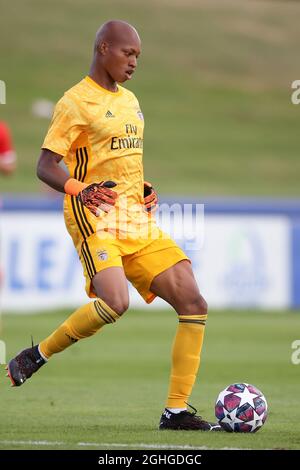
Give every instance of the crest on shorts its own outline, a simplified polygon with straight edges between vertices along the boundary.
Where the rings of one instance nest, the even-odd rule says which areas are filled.
[[[108,254],[106,250],[104,249],[100,249],[96,251],[97,256],[99,260],[104,261],[106,261],[108,258]]]

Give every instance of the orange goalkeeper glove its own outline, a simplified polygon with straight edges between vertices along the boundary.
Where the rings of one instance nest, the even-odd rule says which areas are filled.
[[[81,190],[77,196],[80,202],[92,212],[95,216],[99,216],[99,210],[106,212],[106,213],[110,211],[115,204],[118,194],[114,191],[108,188],[114,188],[117,184],[112,181],[108,181],[104,182],[103,181],[99,183],[94,183],[89,185],[85,188]]]
[[[152,186],[151,183],[145,181],[144,184],[144,206],[147,212],[151,212],[156,210],[158,201],[158,197],[156,192]]]

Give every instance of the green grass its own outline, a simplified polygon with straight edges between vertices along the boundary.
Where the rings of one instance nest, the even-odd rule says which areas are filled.
[[[300,39],[299,19],[300,7],[299,2],[239,1],[222,2],[214,0],[115,1],[105,0],[54,0],[41,3],[37,0],[17,0],[7,4],[3,13],[0,44],[1,64],[0,78],[7,83],[7,106],[1,106],[1,116],[11,124],[19,157],[19,169],[15,176],[0,180],[1,191],[35,191],[43,189],[35,176],[35,163],[49,122],[31,115],[32,102],[39,97],[56,101],[65,90],[81,79],[88,71],[95,31],[101,23],[110,18],[122,18],[136,25],[143,40],[143,52],[135,78],[129,85],[137,94],[146,118],[145,147],[145,174],[148,181],[152,179],[160,194],[230,195],[299,196],[298,176],[300,171],[298,132],[300,116],[300,108],[291,104],[291,82],[300,78],[297,58]]]
[[[0,436],[0,449],[23,449],[52,448],[79,449],[78,442],[97,443],[83,448],[110,449],[123,445],[132,448],[142,448],[146,445],[161,446],[205,446],[212,449],[225,448],[273,449],[277,448],[296,449],[300,447],[299,366],[291,364],[291,343],[299,337],[300,316],[298,312],[266,313],[252,311],[242,312],[210,312],[200,374],[190,402],[208,419],[213,419],[213,407],[216,396],[227,385],[236,381],[247,381],[262,389],[267,398],[270,412],[265,426],[256,434],[210,434],[198,432],[158,432],[157,427],[167,392],[170,350],[176,326],[175,314],[167,311],[129,311],[124,318],[115,325],[107,327],[98,335],[76,344],[60,355],[55,357],[22,387],[12,389],[1,365],[0,390],[1,423]],[[8,315],[3,317],[3,338],[6,342],[8,359],[29,343],[31,333],[37,342],[50,333],[67,315],[67,311],[40,315]],[[36,445],[31,441],[47,441],[54,444]]]

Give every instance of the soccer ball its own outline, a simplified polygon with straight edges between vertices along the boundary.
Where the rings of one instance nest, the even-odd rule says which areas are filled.
[[[267,402],[262,392],[252,385],[245,383],[235,383],[224,389],[219,395],[216,401],[215,408],[215,415],[223,429],[228,432],[255,432],[259,430],[265,422],[267,417]]]

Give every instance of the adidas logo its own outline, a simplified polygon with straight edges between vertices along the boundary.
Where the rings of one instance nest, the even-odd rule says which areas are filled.
[[[108,110],[105,115],[106,118],[114,118],[115,117],[112,112]]]

